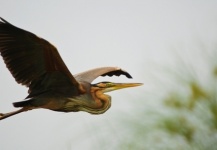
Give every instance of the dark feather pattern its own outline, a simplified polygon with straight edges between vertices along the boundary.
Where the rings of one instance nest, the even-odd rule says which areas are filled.
[[[52,85],[48,85],[46,82],[42,82],[44,77],[51,77],[48,79],[53,82],[58,82],[52,78],[52,73],[59,72],[58,75],[62,77],[59,78],[66,78],[71,85],[78,91],[78,83],[69,71],[55,47],[47,41],[29,32],[22,29],[16,27],[4,20],[4,19],[0,18],[0,53],[7,67],[17,82],[30,88],[29,91],[30,93],[35,90],[39,89],[39,88],[45,90],[45,89],[54,88]],[[64,83],[57,83],[61,85],[58,86],[63,86]]]
[[[111,76],[109,77],[113,76],[117,76],[124,75],[128,78],[132,78],[132,76],[127,72],[123,70],[120,69],[118,70],[111,71],[101,75],[102,76]]]

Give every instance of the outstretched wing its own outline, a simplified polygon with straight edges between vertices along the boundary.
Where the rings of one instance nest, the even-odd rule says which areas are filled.
[[[5,20],[0,18],[0,53],[2,56],[7,67],[17,82],[18,83],[26,86],[30,88],[30,92],[35,89],[39,89],[39,87],[44,90],[50,88],[51,86],[55,86],[68,83],[67,82],[74,86],[78,89],[78,83],[69,71],[55,47],[47,41],[29,32],[14,26]],[[58,82],[57,76],[65,81],[63,82]],[[45,82],[45,78],[49,79]]]
[[[132,77],[129,73],[124,70],[120,69],[122,68],[114,67],[100,67],[102,68],[97,68],[90,70],[74,75],[74,78],[75,76],[76,80],[81,81],[85,81],[90,83],[95,79],[100,76],[115,76],[113,75],[117,76],[124,75],[128,78],[132,78]]]

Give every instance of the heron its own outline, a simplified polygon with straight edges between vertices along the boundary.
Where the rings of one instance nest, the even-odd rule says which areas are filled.
[[[42,108],[60,112],[74,112],[83,111],[92,114],[101,114],[107,111],[111,105],[111,96],[104,93],[130,87],[140,86],[143,83],[120,83],[106,82],[92,83],[98,76],[110,76],[108,77],[124,75],[128,78],[132,78],[132,76],[126,71],[118,67],[102,67],[93,69],[72,75],[62,59],[56,47],[43,38],[41,38],[30,32],[15,26],[2,18],[0,18],[0,53],[8,69],[18,84],[25,85],[28,89],[28,96],[21,101],[12,103],[14,107],[20,109],[7,113],[0,113],[0,120],[7,118],[20,113],[35,109]]]

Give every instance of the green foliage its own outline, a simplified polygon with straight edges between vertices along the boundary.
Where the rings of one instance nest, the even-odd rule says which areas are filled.
[[[217,100],[215,99],[211,100],[211,102],[209,104],[209,109],[211,113],[212,117],[211,118],[212,126],[217,132]]]
[[[165,98],[164,103],[166,106],[173,107],[178,109],[182,108],[186,108],[186,104],[183,100],[182,102],[182,98],[176,93],[174,92],[170,94]]]
[[[189,108],[192,109],[193,109],[197,101],[202,99],[207,100],[209,100],[209,95],[202,87],[198,85],[199,84],[195,82],[191,82],[190,84],[189,82],[189,85],[191,92],[189,100]]]
[[[216,66],[213,70],[213,74],[216,78],[217,76],[217,68]]]
[[[172,134],[182,136],[189,142],[191,142],[195,131],[195,127],[189,122],[187,120],[185,117],[173,117],[171,118],[166,118],[163,120],[162,121],[160,126],[161,128],[166,130],[169,134]]]

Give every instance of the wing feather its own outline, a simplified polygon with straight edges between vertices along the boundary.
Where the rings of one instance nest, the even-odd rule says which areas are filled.
[[[29,32],[22,29],[16,27],[4,20],[4,19],[0,18],[0,53],[2,56],[7,67],[17,82],[18,83],[26,86],[30,88],[30,92],[35,89],[39,89],[39,87],[44,90],[48,88],[55,88],[54,85],[57,86],[54,82],[58,83],[61,87],[69,81],[70,85],[76,87],[75,89],[79,89],[79,85],[68,69],[57,50],[54,46],[47,41]],[[56,75],[51,74],[57,74],[66,82],[57,82]],[[53,83],[51,84],[43,81],[46,76]]]
[[[75,75],[73,76],[77,79],[75,80],[81,81],[85,81],[90,83],[95,79],[100,76],[117,76],[124,75],[128,78],[132,78],[132,77],[129,73],[122,69],[118,67],[99,67],[101,68],[97,68],[86,71]]]

